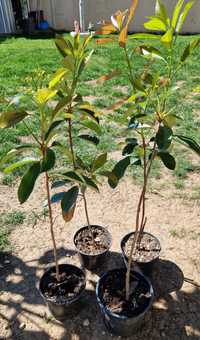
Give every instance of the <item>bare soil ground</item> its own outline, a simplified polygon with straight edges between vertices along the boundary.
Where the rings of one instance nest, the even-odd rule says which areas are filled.
[[[49,313],[37,289],[39,279],[46,268],[53,263],[52,245],[49,230],[48,219],[39,220],[34,227],[32,221],[14,229],[10,236],[13,252],[1,259],[0,278],[0,339],[25,340],[43,340],[47,339],[58,340],[99,340],[120,339],[120,337],[113,336],[105,329],[95,296],[95,286],[99,276],[109,268],[119,267],[123,265],[119,246],[121,238],[134,228],[134,219],[139,192],[139,187],[134,184],[132,180],[128,178],[122,181],[116,190],[109,189],[107,185],[103,185],[100,196],[93,192],[88,192],[91,223],[103,225],[108,228],[112,235],[113,241],[111,251],[106,263],[97,273],[86,272],[87,278],[87,284],[82,309],[79,315],[74,316],[63,323],[56,321]],[[152,277],[156,298],[152,309],[147,316],[145,325],[140,333],[132,335],[129,339],[157,340],[162,339],[178,340],[183,339],[196,340],[200,338],[200,216],[199,201],[187,200],[192,184],[197,183],[197,178],[192,175],[187,181],[184,198],[177,194],[177,190],[159,180],[154,180],[154,188],[147,196],[147,216],[149,216],[146,230],[159,237],[162,247],[161,259]],[[73,236],[79,227],[85,224],[85,218],[83,208],[83,202],[79,200],[74,218],[70,223],[65,224],[60,215],[59,206],[55,206],[54,213],[56,220],[55,231],[59,254],[60,263],[70,263],[80,265],[73,246]],[[0,211],[23,210],[29,215],[34,211],[40,211],[42,207],[41,201],[46,199],[41,177],[41,182],[37,186],[30,200],[21,207],[18,203],[16,197],[17,186],[10,189],[5,186],[0,186]]]

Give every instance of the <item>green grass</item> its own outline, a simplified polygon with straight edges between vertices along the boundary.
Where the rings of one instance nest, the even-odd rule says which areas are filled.
[[[0,40],[1,48],[0,79],[0,96],[12,97],[34,86],[34,80],[37,74],[43,70],[47,74],[52,74],[58,67],[62,58],[55,47],[53,39],[43,39],[9,38],[4,40]],[[94,56],[83,75],[79,87],[79,91],[83,96],[95,96],[95,105],[101,110],[115,103],[120,99],[127,96],[119,89],[128,84],[128,75],[127,75],[123,49],[120,49],[117,44],[112,43],[104,46],[99,46],[95,51]],[[178,75],[178,79],[183,82],[179,89],[175,91],[171,99],[171,105],[174,106],[174,113],[181,115],[186,118],[178,129],[178,132],[193,137],[200,142],[200,118],[196,112],[200,106],[200,97],[192,97],[190,93],[200,82],[200,65],[199,61],[200,55],[200,48],[197,50]],[[102,141],[98,148],[101,151],[114,150],[118,149],[118,143],[117,139],[123,132],[122,125],[124,108],[115,111],[114,115],[119,125],[119,129],[111,126],[109,114],[106,114],[103,125],[104,132]],[[0,131],[0,157],[16,145],[21,144],[20,137],[30,135],[21,122],[16,128]],[[173,174],[178,178],[184,179],[189,171],[191,170],[191,166],[187,159],[187,155],[177,145],[176,153],[178,156],[177,168]],[[96,79],[105,74],[117,69],[121,72],[120,76],[112,79],[98,86],[91,85],[85,82]],[[85,160],[90,159],[92,147],[90,148],[86,142],[77,140],[76,145],[78,152]],[[178,42],[176,55],[180,55],[186,44],[198,36],[178,37]],[[133,72],[137,74],[145,62],[139,57],[134,55],[133,64]],[[152,176],[157,177],[162,176],[162,166],[158,161],[153,168]],[[7,185],[11,185],[14,176],[6,176],[2,183]],[[163,66],[162,62],[158,62],[154,68],[162,74]],[[138,169],[133,169],[133,175],[137,177],[140,172]],[[133,41],[129,43],[129,47],[135,47],[137,43]],[[37,131],[37,124],[33,123],[33,128]],[[144,42],[148,45],[148,40]],[[14,175],[19,175],[18,171]],[[176,185],[180,188],[180,184]]]
[[[0,216],[0,251],[3,251],[10,250],[9,235],[12,229],[15,227],[23,224],[26,217],[24,213],[20,211],[13,211],[9,213],[2,213]]]

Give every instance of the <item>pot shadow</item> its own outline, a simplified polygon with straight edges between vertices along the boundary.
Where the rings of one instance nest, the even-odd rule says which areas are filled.
[[[42,265],[45,264],[53,264],[54,262],[54,255],[53,250],[48,250],[38,259],[38,263]],[[57,252],[58,260],[65,257],[72,257],[76,255],[76,251],[71,249],[67,249],[62,247],[60,248],[59,248]]]
[[[120,253],[112,251],[109,251],[106,256],[104,261],[99,268],[94,268],[96,269],[91,270],[92,273],[97,275],[100,277],[106,272],[113,269],[120,268],[124,268],[125,266],[122,256]]]
[[[159,259],[154,266],[152,273],[152,274],[149,275],[150,280],[152,283],[154,290],[156,298],[179,290],[182,288],[184,281],[184,275],[181,269],[174,263],[168,260]]]

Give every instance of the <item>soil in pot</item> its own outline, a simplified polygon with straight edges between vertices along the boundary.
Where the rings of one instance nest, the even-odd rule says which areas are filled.
[[[157,238],[156,238],[152,235],[148,233],[143,233],[139,249],[137,251],[133,256],[133,261],[141,263],[148,263],[158,258],[161,250],[160,244]],[[122,246],[123,250],[125,254],[126,258],[128,258],[131,251],[132,241],[133,243],[134,234],[132,233],[128,239]]]
[[[89,270],[98,270],[101,265],[104,264],[110,247],[112,239],[110,234],[107,229],[106,229],[101,226],[95,225],[91,225],[90,228],[86,226],[78,230],[74,237],[74,243],[76,247],[78,253],[79,259],[82,265]]]
[[[114,334],[122,336],[131,336],[141,328],[146,319],[146,314],[152,305],[154,296],[153,288],[149,280],[141,273],[132,271],[130,278],[130,293],[128,301],[126,299],[125,283],[126,275],[126,269],[115,269],[106,273],[102,276],[97,284],[96,292],[98,301],[103,317],[104,322],[109,331]]]
[[[109,249],[111,241],[109,239],[107,230],[99,226],[92,225],[91,228],[87,227],[85,227],[79,230],[75,236],[74,241],[75,244],[78,250],[82,253],[89,255],[98,255],[103,253],[107,250]]]
[[[131,279],[130,290],[130,296],[128,301],[126,301],[125,296],[125,275],[121,275],[123,273],[115,271],[117,272],[107,277],[106,281],[104,283],[104,292],[102,296],[103,302],[104,304],[112,313],[117,314],[122,316],[131,317],[137,316],[143,312],[148,306],[151,299],[151,295],[149,292],[149,286],[145,280],[142,280],[137,277],[133,275]]]
[[[56,274],[55,273],[51,273],[48,279],[49,282],[47,284],[44,291],[44,296],[48,299],[57,303],[61,303],[67,299],[68,300],[73,299],[78,295],[79,295],[82,290],[84,286],[84,277],[80,277],[78,276],[74,273],[62,273],[60,276],[60,281],[58,282],[56,278]]]
[[[60,281],[58,282],[56,278],[56,270],[55,266],[51,268],[45,272],[40,281],[39,289],[41,294],[48,306],[50,311],[55,318],[61,321],[67,318],[71,318],[79,313],[82,307],[82,303],[81,298],[85,288],[86,283],[85,279],[85,275],[83,271],[79,268],[75,266],[67,264],[59,264]]]

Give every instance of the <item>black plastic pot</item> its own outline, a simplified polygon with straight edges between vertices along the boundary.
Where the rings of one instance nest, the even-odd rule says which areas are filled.
[[[125,284],[125,279],[126,269],[122,268],[123,269],[115,269],[104,274],[100,279],[97,284],[96,289],[96,293],[98,304],[99,304],[105,325],[110,332],[116,335],[124,336],[128,336],[133,335],[140,329],[145,322],[146,313],[148,312],[152,305],[154,297],[154,293],[153,288],[150,282],[143,274],[133,271],[131,274],[131,276],[143,281],[148,286],[149,298],[149,302],[139,314],[129,317],[113,313],[113,312],[104,305],[102,296],[104,291],[104,284],[108,276],[112,275],[116,275],[116,272],[120,276]]]
[[[85,253],[81,251],[77,248],[76,239],[78,234],[84,230],[89,228],[87,227],[89,226],[85,226],[79,229],[74,236],[74,244],[79,257],[80,263],[81,261],[82,266],[89,270],[92,270],[97,268],[102,265],[105,261],[107,255],[111,246],[112,240],[111,234],[110,234],[108,230],[101,226],[97,225],[91,225],[91,228],[93,228],[101,230],[104,232],[108,241],[108,248],[99,254],[95,255]]]
[[[157,257],[152,260],[148,262],[143,262],[135,261],[135,262],[142,272],[146,275],[150,275],[152,272],[159,259],[159,254],[158,257]],[[136,233],[132,232],[123,237],[120,244],[123,258],[126,266],[127,266],[128,262],[128,259],[124,251],[125,245],[128,240],[131,236],[135,234]],[[161,246],[159,240],[153,235],[149,233],[145,232],[142,234],[147,234],[154,238],[157,242],[161,252]]]
[[[74,298],[65,300],[60,303],[54,301],[50,298],[47,298],[44,294],[45,288],[47,285],[51,280],[50,274],[56,272],[56,270],[55,266],[46,271],[41,278],[39,284],[39,290],[41,295],[49,308],[50,311],[55,318],[61,321],[67,319],[65,318],[70,317],[76,315],[80,310],[82,306],[81,302],[81,298],[85,289],[86,281],[84,272],[79,268],[75,266],[68,264],[62,264],[60,265],[59,266],[59,270],[60,274],[65,273],[74,273],[78,276],[84,278],[84,282],[82,290]]]

